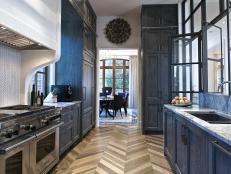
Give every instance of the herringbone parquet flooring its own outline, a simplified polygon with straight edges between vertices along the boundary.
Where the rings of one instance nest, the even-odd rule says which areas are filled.
[[[90,132],[88,136],[80,143],[68,153],[58,165],[53,172],[53,174],[172,174],[171,168],[163,153],[163,138],[161,135],[149,136],[142,135],[140,130],[135,127],[129,126],[109,126],[103,127],[96,128]]]

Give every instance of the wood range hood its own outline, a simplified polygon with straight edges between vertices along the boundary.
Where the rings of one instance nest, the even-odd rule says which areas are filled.
[[[0,43],[1,43],[10,47],[14,48],[18,50],[49,50],[48,48],[24,36],[4,26],[0,25]]]

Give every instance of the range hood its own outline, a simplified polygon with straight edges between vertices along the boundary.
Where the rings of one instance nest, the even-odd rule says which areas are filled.
[[[15,32],[5,27],[0,25],[0,43],[1,43],[10,47],[20,50],[40,50],[42,49],[49,50],[49,49],[45,47],[40,44],[35,42],[30,39]]]

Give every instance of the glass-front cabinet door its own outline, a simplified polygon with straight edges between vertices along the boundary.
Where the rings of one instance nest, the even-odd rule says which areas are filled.
[[[202,89],[201,78],[201,39],[199,34],[195,33],[193,34],[188,34],[180,35],[176,37],[173,38],[172,43],[172,50],[171,73],[171,90],[172,98],[176,97],[174,96],[179,96],[186,97],[192,101],[194,103],[198,103],[198,94],[201,90]]]

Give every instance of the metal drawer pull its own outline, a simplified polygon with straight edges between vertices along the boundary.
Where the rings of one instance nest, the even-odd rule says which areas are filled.
[[[86,87],[83,87],[83,101],[86,101]]]
[[[47,133],[58,127],[59,127],[65,123],[62,122],[60,123],[55,125],[49,128],[44,131],[43,131],[40,133],[36,134],[36,137],[42,136],[42,135]]]
[[[226,154],[231,157],[231,152],[220,145],[219,146],[219,142],[217,141],[213,141],[212,144],[217,148]]]
[[[188,145],[188,140],[187,135],[188,137],[187,131],[188,131],[186,126],[185,125],[181,125],[181,139],[182,143],[186,146]]]
[[[13,149],[18,147],[32,140],[37,136],[34,135],[32,136],[31,137],[20,142],[11,146],[4,149],[6,152],[13,150]]]

